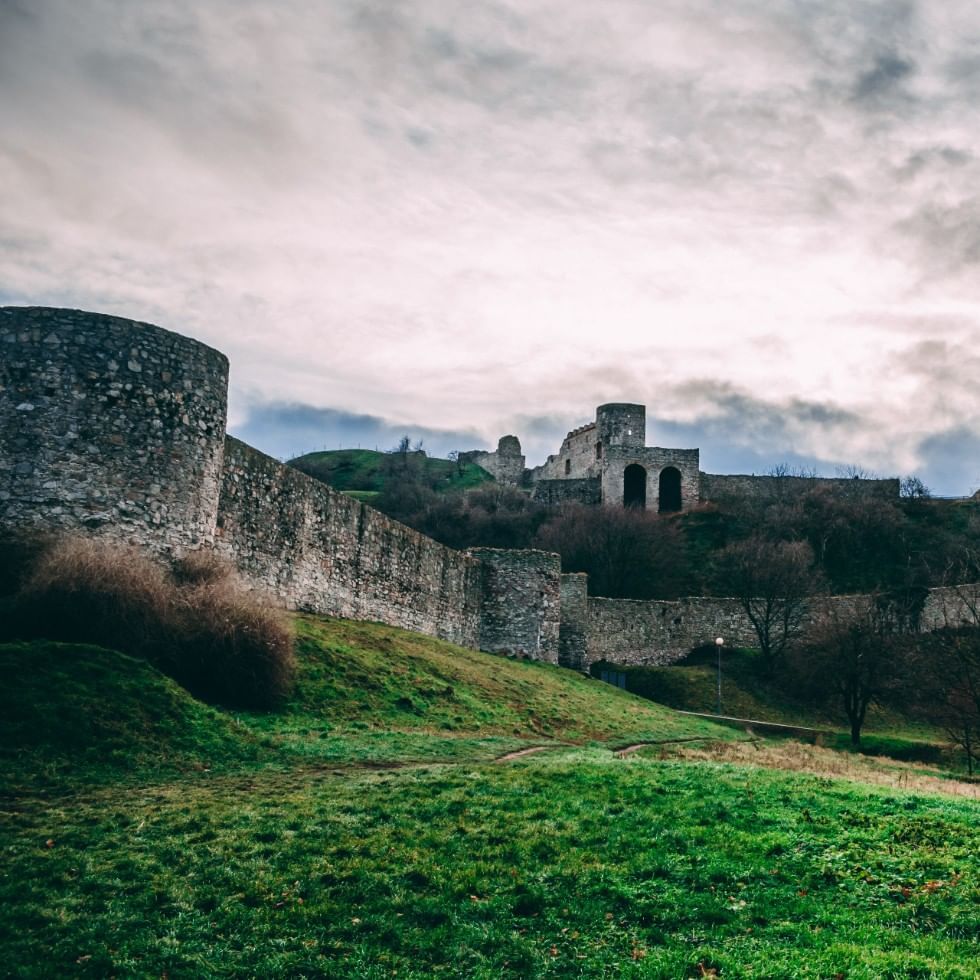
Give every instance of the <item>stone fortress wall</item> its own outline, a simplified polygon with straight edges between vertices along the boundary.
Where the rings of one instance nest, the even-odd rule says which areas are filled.
[[[193,340],[149,324],[75,310],[9,307],[0,311],[0,528],[68,530],[103,535],[171,556],[211,545],[233,562],[249,582],[276,595],[291,608],[392,624],[470,646],[558,662],[559,584],[558,556],[537,552],[486,552],[480,557],[450,549],[225,434],[228,364],[225,356]]]
[[[224,434],[228,360],[207,346],[154,326],[97,314],[45,308],[0,308],[0,529],[60,529],[110,536],[168,556],[211,545],[233,562],[249,582],[276,595],[290,608],[387,623],[488,651],[520,654],[582,670],[600,659],[623,664],[670,664],[720,634],[731,645],[754,644],[751,628],[735,599],[689,598],[671,602],[589,598],[584,574],[562,575],[557,554],[477,548],[467,553],[452,550]],[[919,629],[979,621],[980,587],[931,590],[920,615]],[[867,597],[834,597],[813,603],[812,618],[860,607]],[[604,459],[661,450],[619,443],[603,447]],[[638,430],[630,405],[623,407],[621,431]],[[576,432],[594,448],[598,424]],[[558,481],[596,486],[595,476]],[[897,487],[882,485],[875,492],[897,494]],[[651,468],[659,458],[646,455]]]
[[[602,661],[631,666],[661,666],[675,663],[696,648],[712,645],[718,636],[730,647],[756,647],[758,640],[744,610],[736,599],[721,597],[688,597],[673,601],[610,599],[590,596],[587,601],[586,654],[583,665]],[[926,632],[949,626],[980,625],[980,584],[929,589],[916,623],[910,624],[914,630]],[[868,609],[872,599],[868,595],[815,596],[807,610],[802,628],[803,635],[830,619],[845,621]]]
[[[797,496],[817,490],[826,490],[836,496],[851,498],[896,500],[900,493],[900,480],[896,478],[875,479],[867,478],[845,478],[751,475],[720,475],[700,473],[702,499],[710,501],[766,501]]]
[[[526,459],[521,450],[521,444],[517,437],[512,435],[506,435],[499,438],[497,450],[493,452],[469,451],[460,453],[460,460],[480,466],[493,476],[496,481],[505,485],[519,486],[523,483],[526,466]]]
[[[92,529],[159,550],[197,547],[212,542],[219,496],[226,417],[228,362],[224,355],[200,343],[159,328],[119,318],[61,309],[1,308],[0,313],[0,524]]]

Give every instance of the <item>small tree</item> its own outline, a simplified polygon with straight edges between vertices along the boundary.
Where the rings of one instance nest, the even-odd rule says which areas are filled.
[[[851,744],[858,747],[869,707],[899,685],[907,674],[905,667],[908,644],[901,631],[909,617],[901,610],[896,610],[892,597],[873,596],[863,601],[863,607],[856,609],[833,608],[812,632],[805,647],[796,652],[791,665],[798,681],[816,696],[838,706],[849,723]]]
[[[723,553],[721,565],[727,586],[738,600],[751,623],[758,639],[760,650],[768,668],[773,669],[797,636],[806,617],[809,599],[820,581],[814,568],[812,549],[804,542],[776,542],[760,537],[753,537],[730,545]]]
[[[955,597],[943,606],[947,627],[923,638],[918,645],[915,667],[915,682],[912,701],[918,714],[928,721],[940,723],[951,739],[965,754],[969,772],[973,775],[975,762],[980,761],[980,586],[972,585],[955,588]]]

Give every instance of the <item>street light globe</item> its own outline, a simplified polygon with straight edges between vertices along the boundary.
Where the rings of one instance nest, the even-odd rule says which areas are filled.
[[[723,646],[725,642],[724,638],[722,637],[717,637],[714,642],[719,647]]]

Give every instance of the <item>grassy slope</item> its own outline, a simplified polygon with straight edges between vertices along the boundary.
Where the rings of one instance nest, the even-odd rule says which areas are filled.
[[[298,622],[301,671],[295,697],[282,713],[231,717],[201,706],[146,665],[97,648],[40,644],[2,648],[0,743],[24,780],[32,767],[77,765],[73,791],[38,799],[33,787],[14,786],[0,813],[0,940],[5,970],[15,976],[261,976],[688,977],[974,977],[980,843],[976,804],[751,767],[617,757],[604,748],[569,748],[493,766],[477,761],[530,741],[676,739],[712,733],[713,727],[556,668],[490,657],[378,625],[300,617]],[[335,766],[335,760],[386,759],[456,760],[380,773]],[[106,778],[128,753],[143,761],[145,786]],[[207,757],[213,771],[190,773]]]
[[[299,672],[294,696],[281,712],[235,716],[206,707],[145,662],[96,647],[45,642],[0,645],[0,772],[6,785],[45,787],[186,771],[225,771],[259,763],[348,762],[475,758],[488,759],[525,746],[555,740],[576,741],[732,737],[732,733],[696,719],[689,719],[554,667],[507,660],[377,624],[297,616]]]
[[[168,678],[143,661],[94,646],[41,642],[0,645],[0,773],[5,790],[28,786],[38,788],[118,778],[122,775],[141,776],[251,764],[273,755],[265,739],[252,733],[231,717],[198,702]]]
[[[576,742],[731,737],[731,733],[698,719],[689,719],[571,672],[532,662],[507,660],[378,624],[305,616],[297,618],[298,677],[295,693],[282,714],[247,716],[250,724],[307,757],[329,759],[394,757],[401,759],[448,757],[458,753],[487,757],[526,745],[556,740]]]
[[[888,794],[818,778],[746,768],[616,759],[597,750],[575,750],[566,756],[538,756],[505,766],[455,766],[358,775],[260,773],[253,777],[177,784],[142,794],[108,792],[0,816],[4,861],[0,879],[0,929],[5,967],[24,977],[97,976],[429,977],[679,977],[910,978],[975,976],[978,830],[976,806],[942,799]]]
[[[384,488],[383,462],[390,458],[390,454],[369,450],[352,449],[348,450],[325,451],[305,454],[289,461],[291,465],[339,490],[377,493]],[[478,486],[493,479],[485,470],[472,464],[465,464],[461,473],[454,461],[424,456],[424,475],[440,490],[463,490]]]

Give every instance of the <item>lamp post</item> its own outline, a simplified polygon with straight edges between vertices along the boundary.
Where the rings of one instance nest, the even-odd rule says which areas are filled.
[[[716,715],[721,715],[722,702],[721,673],[722,651],[725,641],[723,637],[718,637],[714,640],[717,650],[717,704]]]

